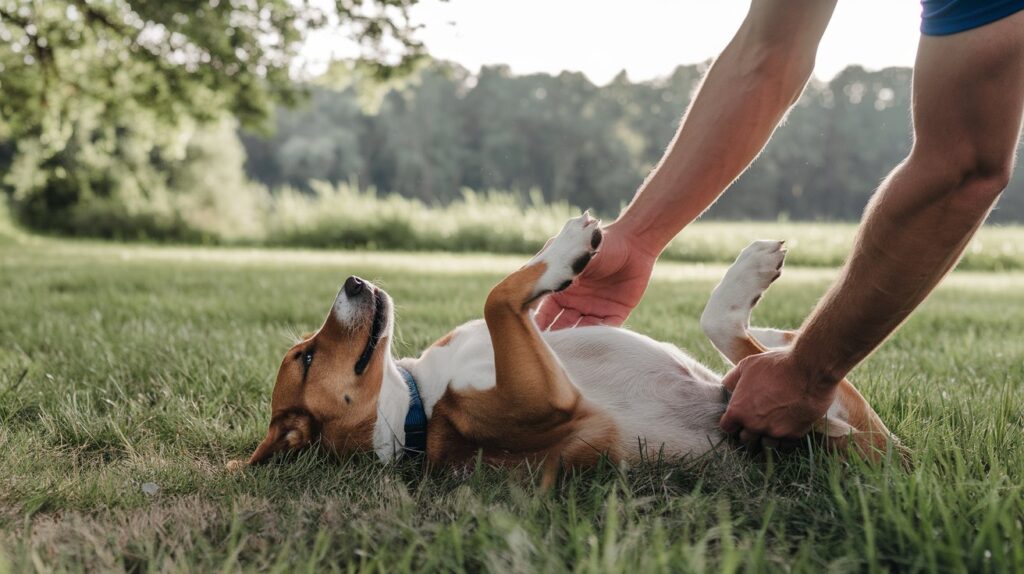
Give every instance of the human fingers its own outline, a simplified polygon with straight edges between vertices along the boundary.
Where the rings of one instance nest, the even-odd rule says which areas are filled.
[[[581,318],[581,314],[576,310],[569,308],[565,308],[551,324],[548,329],[554,331],[574,327]]]
[[[575,326],[580,327],[588,326],[603,325],[605,324],[603,318],[594,316],[585,315],[581,316],[579,320]]]
[[[534,315],[534,319],[539,329],[543,331],[549,329],[554,321],[563,310],[562,306],[556,301],[554,295],[550,295],[542,301]]]
[[[722,385],[731,392],[734,392],[737,385],[738,385],[741,375],[741,367],[737,366],[727,373],[725,377],[722,380]]]
[[[720,428],[727,434],[734,434],[740,431],[742,427],[738,419],[734,414],[731,408],[727,408],[726,412],[724,413],[719,422]]]

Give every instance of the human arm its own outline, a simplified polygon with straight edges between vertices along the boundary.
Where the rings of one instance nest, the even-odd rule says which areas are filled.
[[[557,328],[600,323],[620,325],[640,300],[648,284],[655,259],[677,232],[703,212],[756,157],[792,104],[798,99],[812,71],[817,46],[834,9],[835,0],[755,0],[738,32],[707,73],[665,154],[618,219],[607,226],[602,250],[573,287],[547,298],[536,316],[539,326]]]
[[[815,309],[790,348],[747,358],[728,374],[723,383],[735,392],[721,423],[724,431],[742,431],[741,439],[751,443],[761,436],[790,439],[805,435],[813,422],[825,414],[838,381],[882,343],[907,317],[953,267],[1008,181],[1019,136],[1024,98],[1024,11],[1001,21],[958,35],[922,38],[914,79],[914,106],[915,145],[909,157],[884,182],[867,209],[850,258],[837,280]]]

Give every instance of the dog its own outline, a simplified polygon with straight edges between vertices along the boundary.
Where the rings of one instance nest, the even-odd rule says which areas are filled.
[[[541,333],[530,312],[545,295],[568,288],[600,248],[601,224],[586,213],[569,221],[525,266],[507,276],[490,291],[484,307],[484,318],[461,325],[414,358],[394,359],[390,353],[395,321],[393,300],[383,289],[355,276],[346,279],[319,330],[287,351],[278,372],[271,400],[272,416],[267,434],[248,460],[249,465],[264,463],[276,454],[318,444],[339,457],[370,450],[384,462],[409,454],[424,454],[430,465],[468,465],[480,458],[487,463],[510,465],[527,462],[543,468],[541,484],[551,485],[561,467],[592,468],[602,457],[631,463],[652,456],[674,459],[703,455],[727,439],[717,424],[729,400],[719,376],[675,347],[620,327],[592,326]],[[749,328],[750,313],[766,289],[780,276],[786,252],[781,241],[756,241],[743,250],[712,294],[701,318],[701,326],[716,348],[732,363],[770,348],[783,348],[795,338],[795,332]],[[828,413],[812,429],[829,447],[842,450],[850,446],[867,459],[878,460],[900,444],[850,382],[842,380]]]

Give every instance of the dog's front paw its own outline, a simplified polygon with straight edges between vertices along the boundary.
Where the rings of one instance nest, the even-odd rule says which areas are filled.
[[[588,212],[584,212],[581,216],[568,220],[558,235],[549,241],[545,248],[532,259],[528,265],[544,264],[545,269],[535,286],[535,297],[545,293],[564,290],[571,285],[574,278],[582,272],[598,249],[602,238],[600,221],[591,217]]]

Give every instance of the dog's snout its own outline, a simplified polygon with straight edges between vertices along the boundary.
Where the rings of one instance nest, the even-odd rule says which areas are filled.
[[[344,283],[344,291],[348,297],[353,297],[359,295],[365,288],[365,282],[361,279],[355,276],[349,276]]]

